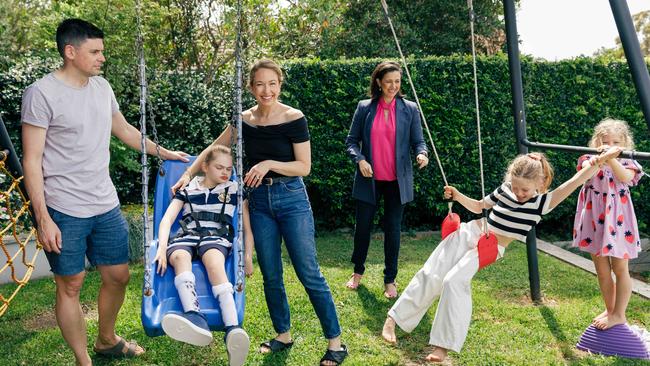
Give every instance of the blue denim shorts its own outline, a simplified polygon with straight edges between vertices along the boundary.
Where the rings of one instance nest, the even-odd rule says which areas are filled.
[[[74,217],[48,207],[49,214],[61,232],[62,242],[61,253],[45,252],[47,258],[53,273],[59,275],[74,275],[85,270],[85,257],[93,265],[115,265],[127,263],[129,259],[128,236],[128,225],[120,210],[120,205],[103,214],[85,218]]]

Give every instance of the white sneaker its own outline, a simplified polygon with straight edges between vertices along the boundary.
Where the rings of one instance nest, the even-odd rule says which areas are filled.
[[[213,337],[206,320],[203,314],[192,311],[180,314],[174,313],[166,314],[162,320],[162,327],[164,332],[170,337],[175,340],[186,343],[198,346],[206,346],[212,343]]]
[[[250,340],[248,334],[241,328],[237,327],[232,329],[225,335],[225,341],[229,362],[229,366],[242,366],[246,360],[250,346]]]

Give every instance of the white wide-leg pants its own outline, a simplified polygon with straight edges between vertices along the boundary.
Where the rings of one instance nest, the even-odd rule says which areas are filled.
[[[437,246],[421,269],[417,272],[388,313],[395,321],[400,328],[409,333],[415,328],[437,297],[440,299],[431,330],[429,344],[457,352],[461,350],[467,335],[472,313],[471,280],[479,268],[479,263],[477,245],[482,232],[479,226],[480,221],[476,220],[468,223],[462,223],[459,229],[450,235]],[[499,253],[497,258],[502,258],[504,247],[498,246]]]

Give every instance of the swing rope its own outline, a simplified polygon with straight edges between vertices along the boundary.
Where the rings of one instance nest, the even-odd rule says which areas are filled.
[[[412,80],[406,59],[403,53],[390,16],[386,0],[380,0],[385,15],[387,19],[396,45],[402,61],[412,91],[430,142],[445,185],[449,185],[443,168],[425,116],[421,107],[414,84]],[[475,19],[472,0],[468,0],[468,6],[470,10],[470,21],[471,41],[473,68],[474,90],[474,96],[476,109],[477,131],[478,136],[479,158],[481,185],[482,197],[485,197],[484,179],[480,122],[479,100],[478,91],[477,75],[475,38],[474,33],[474,25]],[[484,223],[483,229],[487,234],[487,211],[484,201],[482,210]],[[453,201],[448,202],[449,212],[451,212]]]
[[[410,85],[423,122],[430,142],[431,143],[433,152],[444,182],[447,187],[449,185],[435,145],[433,141],[431,133],[422,108],[420,104],[419,99],[412,80],[406,59],[403,53],[391,19],[389,13],[387,4],[385,0],[380,0],[385,14],[387,18],[390,28],[404,67]],[[449,202],[449,208],[451,209],[452,202]]]
[[[472,55],[473,75],[474,93],[477,129],[478,141],[479,159],[480,175],[482,199],[485,195],[484,172],[483,166],[482,145],[481,132],[480,113],[477,70],[475,39],[474,29],[475,21],[475,15],[473,5],[473,0],[468,0],[467,2],[469,10]],[[485,200],[483,199],[482,200],[483,230],[486,235],[489,235],[487,221],[487,210]]]

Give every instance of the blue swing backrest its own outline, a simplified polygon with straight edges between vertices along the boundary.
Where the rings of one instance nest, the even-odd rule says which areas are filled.
[[[162,318],[168,312],[182,313],[183,311],[174,282],[175,273],[172,267],[168,266],[166,273],[162,276],[156,273],[156,263],[144,263],[151,269],[151,284],[152,292],[150,296],[143,295],[141,313],[141,319],[146,334],[151,337],[164,335],[161,324]],[[154,215],[153,240],[150,245],[148,258],[152,261],[156,254],[158,247],[158,230],[160,222],[172,198],[171,188],[195,158],[191,157],[190,162],[168,161],[163,162],[161,169],[165,176],[157,175],[154,193]],[[225,330],[218,302],[213,295],[206,270],[202,263],[199,259],[195,259],[192,266],[192,270],[196,278],[196,288],[201,310],[206,316],[211,330],[216,331]],[[225,267],[230,282],[235,286],[238,263],[239,238],[236,231],[231,254],[226,258]],[[244,292],[235,291],[234,296],[240,326],[243,321],[245,304]],[[175,233],[179,227],[180,213],[172,226],[171,233]],[[237,208],[233,225],[237,229]],[[234,172],[232,180],[236,179]]]

